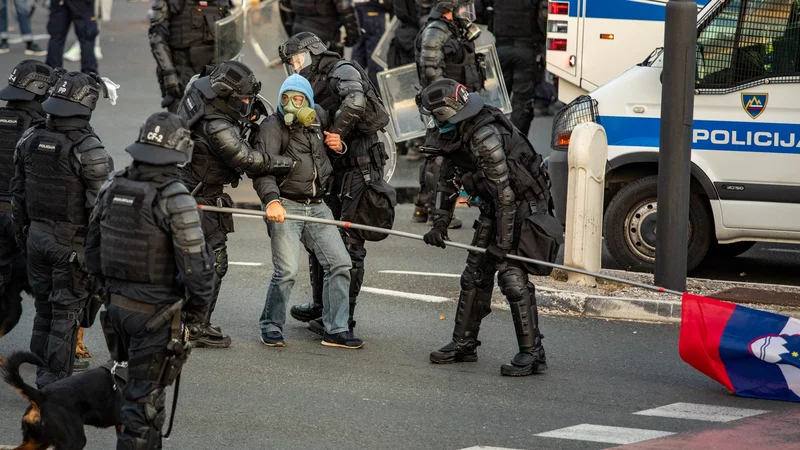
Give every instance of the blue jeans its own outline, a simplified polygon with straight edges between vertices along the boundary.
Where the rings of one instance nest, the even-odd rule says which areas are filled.
[[[336,334],[348,330],[349,306],[349,293],[351,260],[336,226],[293,220],[287,220],[282,223],[269,221],[266,227],[271,240],[272,259],[274,270],[267,293],[265,306],[260,319],[260,326],[262,333],[278,330],[282,333],[286,318],[286,308],[298,273],[301,243],[314,252],[324,270],[323,292],[322,296],[323,306],[322,318],[327,333]],[[328,206],[323,203],[306,204],[284,199],[280,202],[289,214],[333,220],[333,216]]]
[[[24,41],[32,41],[33,39],[31,21],[30,4],[30,0],[14,0],[14,4],[20,28],[20,32]],[[8,21],[7,0],[0,0],[0,39],[8,39]]]

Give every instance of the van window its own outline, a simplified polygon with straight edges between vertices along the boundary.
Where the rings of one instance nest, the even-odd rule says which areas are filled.
[[[763,83],[766,78],[772,82],[800,82],[800,0],[729,0],[700,27],[697,43],[697,65],[696,88],[703,90],[713,90],[719,93],[724,93]]]

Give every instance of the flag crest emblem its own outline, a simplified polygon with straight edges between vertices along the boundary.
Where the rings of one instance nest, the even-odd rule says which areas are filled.
[[[741,93],[741,104],[746,113],[753,119],[755,119],[761,115],[766,109],[768,101],[768,93]]]

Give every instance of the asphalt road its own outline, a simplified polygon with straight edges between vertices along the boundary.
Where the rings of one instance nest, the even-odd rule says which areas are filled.
[[[223,350],[196,349],[185,367],[175,431],[166,448],[216,449],[221,448],[253,449],[257,448],[460,449],[481,445],[517,449],[549,448],[597,449],[628,441],[599,442],[538,436],[554,430],[578,438],[587,424],[636,429],[589,433],[596,439],[641,438],[643,430],[677,433],[731,426],[741,421],[724,423],[633,414],[679,402],[785,413],[798,409],[792,404],[737,398],[678,359],[678,326],[561,317],[542,315],[541,322],[550,370],[541,376],[513,379],[500,376],[499,366],[514,356],[516,345],[510,312],[498,308],[484,320],[478,363],[438,366],[428,363],[428,353],[449,341],[460,274],[466,254],[458,249],[441,250],[416,241],[394,238],[368,245],[369,268],[357,312],[357,334],[367,342],[363,350],[333,349],[321,346],[318,338],[289,316],[285,334],[287,346],[281,350],[262,346],[257,325],[271,271],[270,249],[262,220],[238,216],[229,242],[231,267],[223,285],[215,320],[233,339],[233,347]],[[0,444],[20,443],[19,422],[27,402],[4,384],[0,389]],[[26,348],[32,323],[32,305],[28,299],[22,323],[0,342],[0,355]],[[104,362],[105,349],[99,327],[85,334],[94,367]],[[113,449],[114,431],[89,429],[89,449]],[[310,293],[307,269],[303,263],[291,303],[305,302]],[[452,239],[467,243],[471,229],[451,230]],[[424,234],[425,225],[400,223],[397,229]],[[25,366],[24,378],[33,381],[33,369]],[[408,206],[401,206],[399,214],[411,213]],[[388,273],[384,271],[408,271],[422,274]],[[561,429],[583,425],[578,431]],[[464,219],[475,212],[463,211]]]

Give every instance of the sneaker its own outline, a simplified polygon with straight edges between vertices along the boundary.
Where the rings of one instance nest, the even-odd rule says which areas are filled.
[[[351,331],[344,331],[334,335],[332,335],[325,332],[321,344],[325,346],[353,349],[361,349],[364,345],[363,340],[356,338]]]
[[[74,362],[73,369],[73,373],[76,373],[85,371],[89,369],[90,364],[88,360],[82,359],[78,359],[76,358]]]
[[[6,39],[2,39],[2,41],[0,41],[0,54],[3,54],[11,52],[10,51],[9,45]]]
[[[94,48],[95,56],[97,60],[101,60],[103,59],[103,55],[100,48],[99,44],[96,44]]]
[[[285,341],[280,331],[271,331],[269,332],[261,334],[261,340],[264,345],[270,347],[285,347]]]
[[[25,55],[36,56],[45,56],[47,53],[47,51],[42,49],[38,44],[32,41],[26,42],[26,48],[24,52]]]
[[[75,62],[80,61],[80,50],[79,43],[76,41],[68,51],[64,53],[63,57],[69,61]]]

